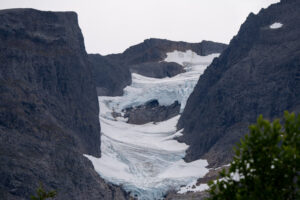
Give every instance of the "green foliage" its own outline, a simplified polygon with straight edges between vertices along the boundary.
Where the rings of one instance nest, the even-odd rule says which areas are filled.
[[[284,120],[284,129],[278,119],[271,123],[260,116],[257,120],[257,124],[249,126],[250,133],[244,137],[235,149],[235,156],[228,171],[220,173],[221,179],[214,183],[210,182],[210,200],[238,200],[242,199],[253,200],[285,200],[300,199],[300,138],[300,115],[296,116],[285,111]]]
[[[41,185],[37,188],[36,193],[38,195],[34,196],[33,195],[29,198],[32,200],[45,200],[49,198],[54,198],[56,195],[56,191],[52,191],[46,192],[42,184],[39,184]]]

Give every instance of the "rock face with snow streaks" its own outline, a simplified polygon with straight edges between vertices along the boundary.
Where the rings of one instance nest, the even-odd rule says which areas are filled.
[[[167,57],[166,53],[175,51],[175,50],[183,52],[190,50],[201,56],[206,56],[213,53],[220,53],[228,46],[225,44],[208,41],[203,41],[199,43],[195,43],[179,42],[162,39],[150,38],[152,39],[147,39],[142,43],[133,46],[124,51],[122,54],[114,54],[107,56],[121,61],[130,65],[145,63],[150,62],[159,62],[163,60]]]
[[[108,184],[95,173],[92,165],[82,154],[89,154],[100,157],[100,125],[98,119],[99,110],[95,86],[92,77],[87,54],[84,47],[83,37],[77,22],[77,15],[73,12],[45,12],[29,9],[0,10],[0,139],[0,199],[14,200],[27,199],[33,194],[41,182],[47,190],[57,190],[57,199],[125,199],[123,191],[119,188]]]
[[[98,96],[119,96],[123,94],[123,89],[127,86],[131,84],[131,73],[136,73],[145,76],[155,78],[159,78],[172,77],[184,72],[186,71],[181,64],[170,62],[164,62],[163,60],[167,57],[167,53],[175,50],[184,52],[189,50],[201,56],[205,56],[214,53],[220,53],[228,46],[224,44],[207,41],[203,41],[199,43],[194,43],[178,42],[161,39],[148,39],[143,42],[129,48],[120,54],[113,54],[105,56],[102,56],[98,54],[90,54],[89,59],[93,68],[93,77],[95,81],[98,93]]]
[[[219,165],[226,164],[231,160],[232,154],[232,146],[248,131],[247,127],[254,122],[260,113],[265,117],[271,119],[282,116],[284,110],[300,112],[300,23],[300,1],[287,0],[280,3],[272,5],[266,9],[262,9],[258,15],[250,14],[245,22],[241,27],[239,33],[231,41],[228,47],[207,69],[198,82],[194,91],[189,98],[185,109],[178,123],[178,129],[184,128],[183,136],[179,140],[191,145],[187,152],[186,160],[190,161],[201,158],[207,158],[211,165]],[[277,25],[274,29],[274,24]]]

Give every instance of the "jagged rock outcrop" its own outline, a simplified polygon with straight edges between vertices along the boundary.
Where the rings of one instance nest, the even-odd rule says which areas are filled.
[[[0,199],[29,199],[29,196],[34,194],[40,182],[48,189],[56,190],[58,194],[57,199],[124,199],[125,195],[120,188],[107,184],[95,172],[91,163],[83,154],[89,154],[95,156],[100,156],[100,137],[99,110],[95,86],[93,80],[87,54],[85,50],[83,39],[77,20],[77,15],[73,12],[46,12],[30,9],[11,9],[0,11],[0,142]]]
[[[214,53],[220,53],[228,46],[225,44],[208,41],[204,41],[197,43],[176,42],[163,39],[155,39],[148,39],[137,45],[132,46],[120,54],[113,54],[105,56],[102,56],[98,54],[90,54],[89,59],[92,65],[93,71],[93,76],[97,89],[98,96],[119,96],[123,94],[123,90],[126,86],[131,84],[131,73],[137,73],[146,76],[156,78],[172,77],[185,71],[181,65],[174,63],[162,62],[166,57],[168,52],[171,52],[175,50],[182,51],[191,50],[202,56]]]
[[[299,23],[300,19],[300,2],[293,0],[285,0],[280,3],[272,5],[269,8],[261,10],[258,15],[250,14],[245,22],[241,27],[239,33],[233,38],[225,51],[209,66],[201,77],[189,99],[178,124],[178,129],[184,128],[183,136],[179,139],[190,145],[186,157],[187,162],[200,158],[207,158],[211,165],[217,165],[226,164],[231,160],[232,154],[232,146],[248,131],[247,127],[254,122],[260,113],[265,117],[271,119],[282,116],[284,110],[300,112],[300,27]],[[276,22],[281,23],[283,27],[272,26]]]
[[[97,92],[98,96],[120,96],[123,94],[123,90],[126,86],[131,84],[131,74],[129,70],[128,66],[120,64],[121,63],[116,63],[112,60],[110,60],[104,56],[102,56],[98,54],[89,54],[89,60],[91,64],[93,72],[93,78],[95,82],[97,88]]]
[[[133,65],[130,66],[130,70],[132,73],[136,73],[140,74],[144,76],[156,78],[172,77],[184,72],[186,72],[185,71],[182,66],[176,63],[172,62],[148,62],[146,63],[145,63]]]
[[[192,43],[172,41],[164,39],[150,38],[152,39],[147,39],[142,43],[133,46],[124,51],[122,54],[114,54],[107,56],[116,60],[122,60],[122,62],[127,64],[132,65],[150,62],[158,62],[163,60],[167,56],[166,53],[171,52],[175,50],[182,51],[191,50],[200,55],[204,56],[213,53],[220,53],[228,46],[225,44],[208,41],[203,41],[199,43]]]
[[[128,108],[124,110],[124,117],[128,119],[127,123],[136,124],[144,124],[150,122],[159,122],[167,120],[179,114],[180,109],[180,105],[177,100],[172,104],[168,106],[163,106],[158,104],[160,103],[156,100],[152,100],[143,105],[135,107]]]

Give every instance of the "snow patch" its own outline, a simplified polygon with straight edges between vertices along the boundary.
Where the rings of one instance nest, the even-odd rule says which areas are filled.
[[[283,24],[279,22],[276,22],[269,26],[271,29],[278,29],[282,27],[283,25]]]
[[[167,62],[175,62],[183,66],[192,65],[209,65],[215,57],[219,56],[219,54],[218,53],[212,54],[205,56],[201,56],[190,50],[188,50],[184,52],[175,50],[175,51],[167,53],[167,56],[164,61]]]
[[[197,181],[194,181],[189,184],[185,186],[180,188],[180,190],[176,193],[183,194],[189,192],[199,192],[204,191],[209,189],[209,188],[208,184],[201,184],[197,185]]]

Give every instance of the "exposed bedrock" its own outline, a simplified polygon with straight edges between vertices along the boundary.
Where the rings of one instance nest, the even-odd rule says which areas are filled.
[[[226,44],[218,43],[210,41],[203,41],[199,43],[190,43],[178,41],[173,41],[162,39],[150,38],[139,44],[132,46],[124,51],[122,54],[114,54],[106,56],[112,58],[116,60],[120,60],[124,63],[132,65],[150,62],[159,62],[163,60],[167,57],[166,53],[171,52],[176,50],[181,51],[191,50],[199,55],[204,56],[214,53],[221,53],[227,46]]]
[[[92,71],[90,67],[76,13],[72,12],[45,12],[29,9],[0,10],[0,131],[0,199],[14,200],[27,199],[33,194],[41,182],[47,190],[57,190],[57,199],[125,199],[125,195],[120,188],[105,183],[94,170],[91,162],[82,155],[87,154],[100,157],[100,137],[99,110],[95,86],[92,77]]]
[[[123,89],[127,86],[131,84],[131,72],[141,74],[141,75],[156,78],[162,78],[174,76],[185,71],[181,65],[174,63],[162,62],[167,56],[167,52],[172,52],[176,50],[181,51],[191,50],[200,55],[204,56],[213,53],[220,53],[228,46],[225,44],[212,42],[210,41],[203,41],[199,43],[194,43],[178,42],[161,39],[148,39],[137,45],[135,45],[129,48],[122,53],[118,54],[113,54],[105,56],[102,56],[98,54],[89,54],[89,60],[92,66],[93,72],[93,78],[97,88],[98,96],[119,96],[123,95]]]
[[[130,71],[133,73],[137,73],[141,75],[149,77],[158,78],[172,77],[184,72],[186,72],[185,71],[181,65],[174,62],[149,62],[145,63],[133,65],[130,66]]]
[[[124,110],[125,114],[124,115],[125,118],[128,118],[128,123],[133,124],[144,124],[150,122],[159,122],[167,120],[179,114],[180,109],[180,105],[177,100],[172,104],[168,106],[163,106],[158,104],[160,103],[156,100],[152,100],[143,105],[135,107],[128,108]]]
[[[114,62],[114,61],[107,58],[98,54],[89,54],[88,56],[92,67],[93,72],[92,75],[96,85],[97,91],[98,96],[120,96],[123,94],[123,90],[126,86],[131,84],[131,74],[129,70],[128,66],[127,66],[123,64]]]
[[[206,158],[211,165],[218,165],[227,164],[232,158],[232,147],[242,136],[248,132],[248,126],[256,121],[259,114],[263,114],[264,117],[271,119],[282,116],[284,110],[296,112],[300,112],[300,28],[299,24],[300,18],[300,1],[286,0],[261,10],[258,15],[250,14],[245,22],[241,27],[237,35],[231,41],[227,48],[206,70],[199,80],[193,92],[189,98],[186,106],[178,124],[178,129],[184,128],[184,132],[180,140],[190,145],[185,160],[190,161],[201,158]],[[272,28],[274,23],[282,24],[282,26]]]

